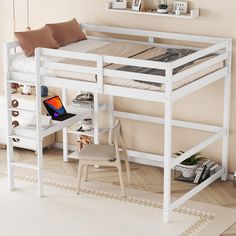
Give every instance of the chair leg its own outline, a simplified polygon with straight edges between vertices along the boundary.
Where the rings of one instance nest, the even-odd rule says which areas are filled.
[[[127,153],[126,151],[124,157],[125,155],[125,163],[127,175],[128,183],[131,184],[131,179],[130,166]]]
[[[86,183],[88,180],[88,165],[85,165],[84,168],[84,179],[83,179]]]
[[[122,197],[125,197],[124,180],[123,182],[122,167],[120,161],[117,166],[119,177],[120,184]]]
[[[77,188],[76,193],[79,194],[80,192],[81,178],[82,174],[82,170],[83,164],[81,160],[79,161],[78,170],[78,175],[77,184]]]

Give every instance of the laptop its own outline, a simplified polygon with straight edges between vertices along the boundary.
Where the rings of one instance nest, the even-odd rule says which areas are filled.
[[[75,114],[67,113],[64,106],[63,105],[59,96],[55,96],[53,97],[43,101],[44,104],[49,114],[52,118],[53,120],[62,121],[63,121],[72,117],[76,115]]]

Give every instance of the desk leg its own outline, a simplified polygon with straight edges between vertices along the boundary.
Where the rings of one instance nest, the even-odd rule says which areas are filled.
[[[68,137],[67,130],[65,127],[63,130],[63,160],[64,162],[68,162]],[[66,109],[67,107],[67,90],[66,88],[62,88],[62,101],[65,107]]]
[[[64,162],[68,162],[68,137],[67,130],[65,127],[63,130],[63,160]]]
[[[38,196],[41,197],[43,196],[43,149],[42,140],[39,140],[37,150],[37,158],[38,174],[37,172],[38,178]]]
[[[94,144],[99,144],[99,101],[98,94],[96,93],[94,93]]]

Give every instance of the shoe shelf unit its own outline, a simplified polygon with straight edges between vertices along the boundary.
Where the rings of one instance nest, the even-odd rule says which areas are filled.
[[[92,130],[84,131],[78,131],[78,130],[81,126],[80,122],[78,123],[73,125],[67,128],[67,131],[66,129],[67,134],[72,134],[78,136],[83,135],[88,136],[94,139],[96,143],[96,136],[100,136],[99,137],[103,134],[110,131],[109,130],[108,128],[99,128],[98,130],[98,134],[96,134],[96,132],[94,128]],[[83,117],[85,118],[89,118],[93,119],[94,117],[94,115],[93,108],[88,109],[86,108],[82,108],[78,106],[69,105],[67,109],[72,113],[76,113],[76,111],[80,110],[80,112],[83,111],[90,111],[90,113],[88,113],[87,117]],[[65,150],[64,151],[64,161],[67,162],[68,162],[69,159],[78,159],[78,151],[73,151],[69,153],[68,148]],[[107,110],[108,106],[107,102],[99,105],[99,111],[103,111]]]
[[[16,93],[12,94],[10,103],[9,112],[12,118],[12,126],[18,129],[32,122],[35,118],[35,97],[34,90],[31,95],[27,95],[21,94],[20,88]],[[7,116],[5,104],[5,95],[0,93],[0,122],[2,125],[0,128],[0,144],[6,145],[7,139],[7,133],[6,135],[7,127]],[[15,138],[13,140],[13,146],[16,147],[36,151],[36,144],[35,140],[31,139],[31,130],[24,129],[24,133],[28,133],[29,138],[25,135],[27,137]],[[43,140],[43,148],[50,148],[55,141],[55,135],[51,134]],[[41,98],[42,101],[49,98],[53,96],[53,93],[49,93],[48,97]],[[42,108],[42,113],[45,114],[46,110]]]
[[[107,11],[117,13],[133,14],[136,15],[149,16],[166,17],[176,18],[183,19],[195,19],[199,17],[200,17],[200,10],[199,8],[193,9],[191,9],[189,13],[185,14],[177,15],[171,12],[170,12],[166,14],[156,12],[140,11],[135,11],[130,8],[124,9],[113,9],[111,6],[111,4],[108,4],[106,8]]]

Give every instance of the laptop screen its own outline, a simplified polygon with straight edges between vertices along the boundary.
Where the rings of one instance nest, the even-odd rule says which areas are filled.
[[[45,106],[47,109],[49,114],[53,117],[57,117],[61,115],[66,114],[66,111],[59,97],[60,96],[57,96],[53,97],[49,99],[44,101]]]

